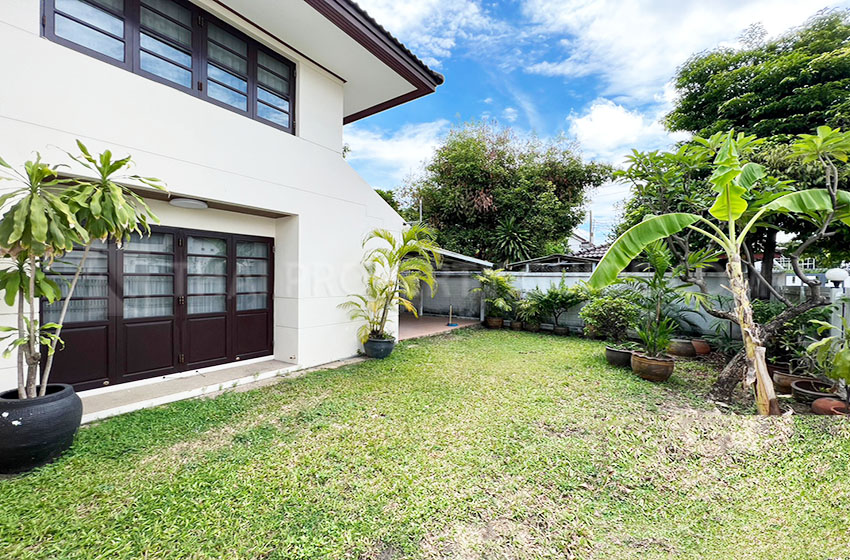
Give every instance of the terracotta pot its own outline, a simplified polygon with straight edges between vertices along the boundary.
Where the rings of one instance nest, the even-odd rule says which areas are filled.
[[[504,323],[504,319],[500,317],[493,317],[489,316],[485,318],[485,324],[488,328],[497,329],[502,328]]]
[[[510,327],[513,330],[522,330],[523,328],[523,321],[513,320]]]
[[[605,352],[606,359],[610,365],[617,367],[629,368],[631,365],[632,351],[614,348],[610,347],[606,347]]]
[[[523,323],[523,327],[526,331],[533,332],[539,332],[541,327],[539,323],[534,323],[525,322]]]
[[[668,353],[669,353],[675,356],[686,357],[692,357],[696,356],[696,350],[690,339],[672,339],[668,347]]]
[[[698,338],[691,340],[691,342],[697,355],[708,355],[711,351],[711,347],[709,343],[703,339]]]
[[[666,381],[671,375],[674,369],[674,361],[668,357],[652,358],[640,353],[632,353],[631,362],[632,371],[640,377],[649,381],[660,382]]]
[[[768,362],[767,365],[768,372],[772,375],[776,373],[790,374],[790,364],[786,362],[774,363]]]
[[[779,369],[773,371],[771,375],[776,389],[785,392],[786,394],[792,392],[792,383],[795,381],[807,381],[812,379],[811,377],[794,375],[788,373],[790,372]],[[770,365],[767,370],[770,372]]]
[[[812,402],[811,407],[812,411],[816,414],[825,415],[831,415],[850,416],[850,408],[848,408],[847,403],[835,398],[829,397],[817,398]]]
[[[553,329],[553,334],[561,336],[565,336],[569,334],[569,328],[567,327],[559,326],[555,326]]]
[[[828,383],[812,379],[806,380],[800,380],[792,382],[791,387],[793,397],[798,402],[805,404],[810,404],[815,400],[821,398],[834,398],[834,393],[828,392],[833,386]]]

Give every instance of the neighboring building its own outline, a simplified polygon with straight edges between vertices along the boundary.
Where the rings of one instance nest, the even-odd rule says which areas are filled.
[[[350,0],[0,0],[0,61],[4,76],[0,96],[0,154],[11,163],[21,163],[39,150],[48,163],[68,163],[64,150],[74,151],[77,138],[94,150],[133,155],[138,175],[159,177],[169,185],[169,197],[131,184],[148,199],[162,222],[151,238],[132,242],[123,251],[107,245],[95,249],[72,305],[52,381],[71,382],[80,390],[268,357],[306,367],[353,355],[358,351],[357,327],[338,306],[349,293],[362,291],[361,240],[375,226],[400,231],[404,222],[342,158],[343,125],[433,92],[442,80]],[[0,390],[15,386],[14,359],[0,362]],[[4,309],[4,322],[13,324],[11,309]],[[45,320],[55,316],[55,310],[43,309]],[[82,167],[68,172],[84,175]]]
[[[525,272],[592,272],[605,254],[610,244],[595,246],[585,241],[579,250],[572,254],[554,254],[527,260],[510,263],[505,268],[510,271]]]

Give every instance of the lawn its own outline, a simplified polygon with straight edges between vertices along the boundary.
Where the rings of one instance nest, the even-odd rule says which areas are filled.
[[[186,401],[105,421],[82,430],[72,452],[58,462],[21,478],[0,480],[0,559],[187,558],[311,558],[724,558],[846,558],[850,552],[850,421],[823,417],[757,418],[747,414],[723,414],[701,397],[715,372],[702,362],[681,362],[669,384],[654,385],[605,364],[600,342],[518,332],[473,330],[402,344],[389,359],[318,372],[248,392],[227,393],[215,399]]]

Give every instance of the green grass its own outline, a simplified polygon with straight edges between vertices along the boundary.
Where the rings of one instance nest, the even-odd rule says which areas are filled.
[[[670,383],[656,386],[605,364],[600,342],[508,331],[457,331],[452,335],[402,344],[390,358],[316,373],[249,392],[227,393],[215,399],[187,401],[112,419],[82,430],[71,452],[56,463],[25,476],[0,481],[0,559],[262,558],[266,559],[327,558],[737,558],[846,558],[850,553],[850,421],[806,416],[760,419],[747,414],[721,414],[701,397],[715,373],[699,362],[680,363]]]

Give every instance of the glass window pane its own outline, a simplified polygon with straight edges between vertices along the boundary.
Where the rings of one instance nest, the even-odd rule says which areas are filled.
[[[141,47],[184,66],[191,68],[192,64],[192,59],[190,54],[188,54],[146,34],[141,33]]]
[[[140,57],[141,68],[146,71],[161,77],[184,87],[190,88],[192,83],[192,76],[191,72],[141,50]]]
[[[289,115],[262,103],[257,103],[257,113],[259,117],[275,123],[283,127],[289,128]]]
[[[267,294],[247,294],[243,295],[237,295],[237,311],[264,309],[267,309]]]
[[[173,313],[173,297],[147,297],[145,298],[136,298],[124,299],[124,318],[127,319],[149,317],[154,317],[171,316]]]
[[[124,11],[124,0],[89,0],[94,3],[116,12],[123,13]]]
[[[288,94],[289,90],[288,81],[261,68],[258,68],[258,81],[262,84],[270,89],[283,94]]]
[[[226,240],[217,238],[197,237],[190,236],[188,239],[188,253],[194,255],[219,256],[225,256],[227,253],[227,244]]]
[[[208,77],[217,81],[223,83],[241,91],[247,92],[247,82],[244,80],[234,75],[219,68],[212,64],[208,64]]]
[[[247,59],[241,57],[211,42],[208,42],[208,59],[218,62],[231,69],[244,75],[247,74]]]
[[[134,254],[128,253],[124,255],[124,273],[138,273],[142,274],[159,273],[171,273],[173,270],[173,257],[169,255],[156,255]]]
[[[170,295],[174,293],[174,281],[172,276],[124,276],[124,296]]]
[[[158,252],[169,253],[173,252],[173,238],[172,234],[166,233],[152,233],[148,236],[141,236],[138,234],[133,234],[130,242],[125,245],[125,250],[136,252]]]
[[[208,37],[218,43],[227,47],[231,50],[246,57],[248,52],[247,43],[238,37],[225,31],[211,22],[208,26]]]
[[[268,257],[269,247],[268,243],[258,242],[237,242],[236,255],[240,257]]]
[[[188,294],[227,294],[227,278],[219,276],[190,276],[188,279]]]
[[[105,276],[81,276],[78,281],[74,291],[74,298],[91,297],[103,298],[108,297],[108,278]],[[73,276],[67,275],[65,276],[50,276],[50,279],[57,283],[60,288],[61,292],[63,298],[67,296]]]
[[[189,10],[170,0],[143,0],[142,3],[182,23],[187,26],[191,27],[191,13]]]
[[[208,84],[208,92],[209,96],[241,110],[247,110],[247,97],[210,81]]]
[[[68,310],[65,319],[65,323],[74,323],[96,321],[103,321],[107,320],[108,314],[108,300],[104,299],[88,300],[78,300],[72,299],[69,303]],[[43,309],[43,315],[42,320],[45,322],[54,322],[58,321],[63,303],[62,301],[57,301],[51,304],[45,303]]]
[[[237,293],[256,292],[263,292],[267,290],[268,282],[268,278],[264,276],[257,277],[237,277]]]
[[[201,257],[197,256],[188,256],[188,270],[189,274],[211,275],[226,274],[226,259],[224,258]]]
[[[56,0],[55,6],[57,10],[83,21],[94,27],[118,36],[123,37],[124,33],[124,24],[122,19],[80,0]]]
[[[67,39],[82,46],[93,50],[102,54],[120,61],[124,61],[124,43],[120,41],[64,17],[56,13],[55,26],[55,32],[57,36]]]
[[[282,76],[287,77],[290,75],[290,69],[289,65],[273,57],[261,50],[258,50],[258,63],[268,69]]]
[[[189,314],[218,313],[226,311],[226,296],[196,296],[187,296],[187,306]]]
[[[243,258],[237,258],[237,274],[242,275],[263,275],[267,274],[268,264],[266,260],[251,259]]]
[[[59,273],[75,273],[83,255],[83,251],[79,250],[74,250],[54,260],[50,270]],[[108,259],[107,254],[94,251],[90,251],[87,257],[83,270],[84,273],[106,273],[108,269]]]
[[[274,94],[267,91],[263,88],[258,88],[258,98],[263,101],[276,107],[284,111],[289,111],[289,102],[286,100]]]
[[[186,28],[147,9],[142,6],[141,15],[141,25],[162,35],[184,46],[191,47],[191,30]]]

